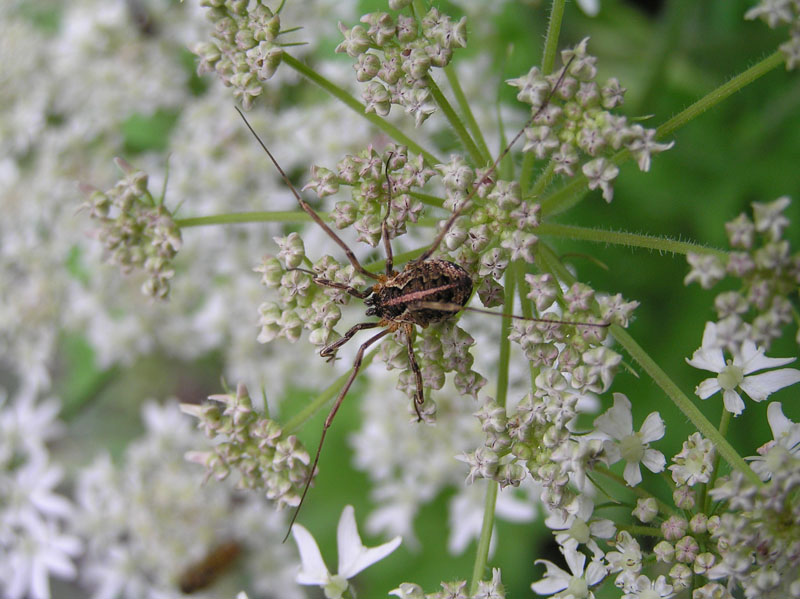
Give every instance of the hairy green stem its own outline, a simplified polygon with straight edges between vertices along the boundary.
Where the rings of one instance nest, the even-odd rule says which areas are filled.
[[[655,250],[664,253],[680,254],[684,255],[692,253],[714,254],[723,259],[727,258],[727,252],[693,243],[649,235],[568,225],[543,223],[537,229],[537,235],[595,242],[622,246]]]
[[[346,91],[284,51],[283,56],[283,62],[324,89],[358,114],[369,121],[399,143],[405,145],[414,152],[422,155],[426,163],[432,166],[443,162],[438,158],[426,150],[395,126],[376,114],[365,112],[365,106]]]
[[[253,223],[260,222],[310,222],[311,218],[308,214],[300,210],[294,211],[262,211],[219,214],[215,215],[175,219],[175,225],[181,228],[216,225]],[[323,220],[331,220],[327,214],[319,214]]]
[[[658,507],[660,513],[673,515],[677,513],[673,507],[663,502],[656,496],[645,489],[641,486],[629,487],[624,478],[606,467],[598,464],[594,467],[594,471],[615,482],[626,489],[639,498],[646,499],[654,499]],[[618,501],[615,497],[614,500]]]
[[[780,52],[775,52],[752,67],[741,73],[665,122],[656,129],[656,139],[660,139],[669,135],[707,110],[722,102],[733,94],[756,80],[783,63],[783,58]],[[587,177],[581,173],[575,177],[568,183],[552,193],[541,201],[543,215],[554,215],[565,211],[579,202],[587,191]],[[611,157],[610,161],[616,164],[620,164],[631,157],[627,150],[621,150]]]
[[[475,118],[454,68],[451,63],[444,67],[444,71],[454,95],[459,108],[469,130],[483,157],[483,163],[491,163],[492,157],[482,132]]]
[[[350,375],[349,371],[338,378],[330,385],[322,391],[306,406],[286,422],[282,429],[286,432],[294,432],[302,426],[307,421],[326,403],[335,397],[344,385]],[[377,352],[377,348],[371,351],[364,356],[361,366],[362,370],[370,364]]]
[[[711,499],[707,491],[714,488],[716,480],[719,474],[718,468],[721,454],[717,453],[714,458],[714,463],[712,472],[708,483],[703,485],[702,494],[700,499],[700,503],[704,508],[706,513],[709,513],[711,506]],[[723,407],[718,430],[723,437],[727,437],[727,433],[731,417],[731,413]]]
[[[429,89],[437,105],[442,111],[467,152],[469,153],[471,158],[476,165],[481,166],[485,163],[484,158],[460,117],[455,111],[446,97],[430,75],[426,80]]]
[[[484,512],[481,533],[477,544],[475,561],[473,566],[472,577],[470,585],[470,596],[476,595],[479,584],[483,577],[488,561],[488,556],[492,533],[494,525],[496,503],[499,485],[495,481],[486,480],[487,488],[485,499]]]
[[[542,71],[544,75],[550,74],[553,70],[558,47],[559,37],[565,8],[566,0],[553,0],[545,41],[542,63]]]

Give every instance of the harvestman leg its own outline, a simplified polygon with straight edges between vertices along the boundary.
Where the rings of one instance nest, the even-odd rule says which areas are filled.
[[[336,353],[340,347],[346,343],[359,331],[378,327],[383,325],[381,322],[367,322],[357,324],[352,327],[338,340],[324,347],[320,352],[320,356],[328,359],[329,361],[334,358]]]
[[[287,269],[287,271],[299,271],[311,275],[314,283],[320,286],[339,289],[344,291],[350,295],[361,299],[365,299],[371,295],[373,287],[370,287],[363,291],[351,286],[318,276],[313,271],[303,268],[295,267]]]
[[[244,121],[247,127],[267,154],[280,174],[286,184],[290,189],[298,202],[301,208],[342,248],[351,264],[361,274],[371,279],[378,280],[379,276],[366,270],[357,259],[355,255],[346,244],[321,218],[302,198],[286,174],[270,151],[249,123],[241,110],[237,107],[235,107],[237,111]]]
[[[349,389],[359,372],[365,351],[373,344],[391,332],[391,328],[385,328],[362,344],[357,352],[350,375],[345,384],[340,391],[324,423],[321,436],[315,456],[298,505],[293,515],[284,541],[287,539],[308,491],[320,458],[321,450],[325,439],[326,433],[330,426]]]
[[[406,341],[410,366],[415,378],[416,386],[416,394],[414,400],[414,408],[419,422],[423,420],[420,408],[424,402],[424,391],[421,370],[416,359],[413,343],[412,334],[414,329],[412,324],[406,323],[403,327],[406,337]]]
[[[393,194],[393,183],[389,175],[389,164],[393,156],[393,152],[389,154],[384,166],[385,170],[385,175],[387,183],[387,193],[388,197],[387,210],[382,222],[381,233],[383,238],[386,256],[385,267],[385,272],[387,277],[391,277],[394,273],[393,264],[393,252],[388,232],[388,221],[391,211],[391,206]]]

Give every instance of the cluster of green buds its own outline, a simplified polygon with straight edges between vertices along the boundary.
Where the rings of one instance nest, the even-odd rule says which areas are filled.
[[[785,196],[769,203],[753,203],[753,219],[743,213],[725,225],[728,238],[732,250],[725,259],[716,254],[704,253],[691,253],[686,257],[692,269],[683,281],[687,284],[697,281],[703,288],[710,288],[727,276],[740,280],[739,289],[722,292],[715,297],[714,305],[718,316],[717,335],[721,345],[732,351],[738,350],[745,339],[750,339],[757,345],[768,349],[772,341],[781,336],[782,329],[793,320],[794,311],[789,297],[797,297],[800,280],[800,250],[793,253],[789,241],[782,236],[791,221],[783,214],[791,201]],[[796,338],[800,344],[800,329]]]
[[[245,384],[239,384],[235,393],[213,395],[208,398],[216,403],[202,404],[181,404],[181,410],[199,420],[198,426],[213,442],[213,449],[206,451],[187,452],[187,460],[203,465],[207,469],[208,475],[220,480],[227,478],[233,470],[238,473],[237,485],[244,489],[265,489],[267,499],[275,501],[279,508],[285,506],[296,507],[299,503],[305,483],[309,478],[310,460],[308,452],[294,435],[286,435],[278,424],[255,410]]]
[[[110,189],[104,192],[86,187],[89,198],[80,208],[87,210],[92,219],[101,225],[95,232],[107,253],[109,263],[120,266],[125,273],[135,269],[142,269],[150,276],[142,286],[142,293],[154,298],[165,299],[170,291],[169,281],[173,276],[172,260],[183,245],[180,230],[174,222],[172,214],[163,203],[163,198],[155,199],[148,190],[148,176],[143,171],[136,169],[120,158],[116,158],[115,162],[125,176]]]
[[[414,118],[417,128],[437,109],[434,101],[435,85],[429,73],[433,67],[443,68],[448,65],[455,49],[466,47],[466,16],[456,23],[433,7],[418,21],[409,0],[390,0],[389,7],[394,11],[408,10],[410,14],[399,14],[395,17],[386,12],[368,13],[360,19],[365,26],[357,25],[350,29],[343,25],[339,26],[345,39],[335,50],[356,59],[354,69],[360,82],[369,82],[362,95],[367,111],[382,116],[388,115],[392,104],[400,105]]]
[[[588,37],[573,48],[561,52],[562,60],[568,66],[566,74],[555,93],[551,93],[562,74],[561,70],[546,76],[535,66],[524,76],[507,81],[511,85],[519,89],[516,99],[531,105],[532,114],[536,114],[549,98],[549,102],[525,131],[527,141],[522,151],[530,152],[538,159],[550,158],[554,174],[562,174],[568,177],[574,176],[578,169],[587,177],[589,189],[600,188],[604,199],[609,202],[613,199],[613,181],[620,171],[612,158],[613,153],[626,148],[636,160],[641,171],[649,171],[652,155],[671,148],[674,143],[662,144],[655,142],[656,130],[629,123],[625,117],[612,114],[610,110],[622,104],[625,90],[616,78],[610,78],[602,87],[595,80],[597,74],[596,57],[587,54]]]
[[[343,229],[352,225],[358,233],[358,240],[375,247],[381,239],[382,223],[386,217],[388,238],[392,239],[405,233],[407,221],[416,223],[423,204],[410,195],[411,189],[422,187],[436,172],[426,167],[420,155],[409,155],[407,147],[389,144],[381,154],[371,146],[356,155],[346,155],[336,166],[335,171],[315,165],[311,170],[312,179],[303,189],[311,189],[321,198],[337,193],[342,185],[352,187],[351,199],[337,202],[331,215],[336,228]]]
[[[278,11],[274,12],[259,0],[202,0],[201,5],[208,8],[207,17],[213,24],[212,41],[199,43],[192,50],[199,58],[198,75],[214,71],[225,85],[233,88],[234,94],[245,109],[249,109],[263,90],[262,83],[271,78],[282,60],[283,50],[277,39],[282,33]]]

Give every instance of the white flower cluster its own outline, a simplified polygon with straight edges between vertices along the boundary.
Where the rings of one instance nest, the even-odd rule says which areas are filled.
[[[280,543],[286,524],[268,505],[256,496],[238,493],[227,484],[204,484],[204,474],[199,470],[187,469],[184,456],[187,451],[203,446],[205,440],[174,402],[161,406],[151,401],[145,405],[142,413],[146,428],[145,435],[128,446],[119,467],[113,464],[109,456],[101,456],[79,473],[75,490],[78,507],[73,523],[73,530],[85,539],[86,547],[81,583],[93,591],[95,597],[138,599],[180,595],[181,586],[185,592],[200,592],[228,572],[223,568],[218,572],[208,566],[217,577],[197,571],[204,563],[224,566],[235,557],[251,579],[251,589],[259,593],[270,593],[280,587],[282,597],[298,598],[303,596],[291,582],[296,565],[288,548]],[[213,596],[203,592],[196,596]]]
[[[57,489],[63,478],[63,469],[52,461],[47,444],[59,436],[60,426],[56,419],[60,408],[58,399],[39,401],[32,394],[22,394],[10,400],[4,390],[0,389],[0,594],[7,599],[50,599],[49,577],[72,579],[77,573],[75,562],[82,550],[82,542],[67,529],[75,514],[74,504]]]

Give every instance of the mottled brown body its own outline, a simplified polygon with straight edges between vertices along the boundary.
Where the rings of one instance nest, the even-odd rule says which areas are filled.
[[[189,594],[208,587],[231,566],[241,552],[241,545],[235,541],[229,541],[212,548],[204,558],[190,565],[181,575],[178,582],[178,586],[182,593]]]
[[[462,306],[466,304],[472,292],[473,285],[471,277],[462,267],[442,259],[435,258],[422,262],[408,262],[402,271],[373,286],[372,294],[364,301],[370,308],[366,311],[367,316],[376,316],[387,322],[399,324],[404,323],[419,325],[424,328],[430,324],[440,322],[454,315],[458,310],[425,308],[421,304],[432,302]]]

